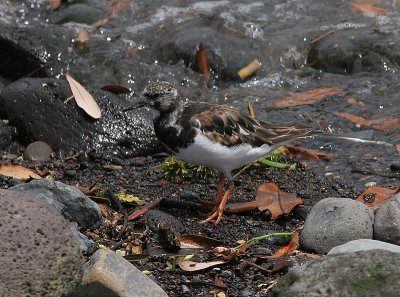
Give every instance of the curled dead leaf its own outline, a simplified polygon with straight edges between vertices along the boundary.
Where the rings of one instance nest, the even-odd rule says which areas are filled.
[[[180,248],[183,249],[183,248],[192,249],[196,248],[199,249],[208,249],[217,246],[221,245],[222,243],[221,241],[206,237],[198,235],[183,235],[179,237],[180,244]]]
[[[242,79],[246,78],[250,76],[256,71],[260,68],[261,68],[262,64],[256,59],[254,60],[246,66],[238,71],[238,74],[241,79]]]
[[[204,78],[204,86],[208,88],[208,84],[211,78],[209,65],[208,60],[208,56],[206,51],[201,42],[198,46],[197,55],[197,60],[200,73],[202,73]]]

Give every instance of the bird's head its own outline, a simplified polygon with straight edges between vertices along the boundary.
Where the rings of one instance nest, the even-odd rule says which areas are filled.
[[[176,104],[179,99],[178,92],[176,88],[171,84],[167,82],[153,82],[146,86],[142,94],[144,97],[145,105],[149,106],[161,112],[169,111],[176,106]]]

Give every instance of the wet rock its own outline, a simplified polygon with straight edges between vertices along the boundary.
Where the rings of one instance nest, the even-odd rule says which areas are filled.
[[[75,4],[67,6],[62,6],[60,10],[53,16],[53,22],[56,23],[61,24],[69,22],[83,23],[86,24],[91,25],[98,21],[98,20],[103,19],[107,17],[107,12],[97,7],[95,7],[85,4],[81,4],[77,3],[79,4]]]
[[[395,32],[384,32],[367,28],[361,28],[355,29],[351,29],[337,30],[328,36],[313,44],[308,56],[308,63],[314,67],[328,72],[346,74],[352,74],[362,72],[385,72],[389,69],[395,69],[399,67],[399,51],[400,43]]]
[[[379,208],[375,215],[374,234],[374,238],[378,240],[395,244],[400,246],[400,194],[397,194],[389,201]]]
[[[45,142],[43,141],[36,141],[29,144],[26,149],[23,156],[25,160],[34,161],[34,162],[39,161],[43,161],[48,160],[53,152],[52,148]]]
[[[0,95],[0,108],[6,111],[11,124],[14,124],[17,129],[19,138],[23,143],[29,143],[38,140],[43,140],[56,150],[62,150],[95,148],[97,152],[107,158],[115,157],[124,159],[133,156],[152,153],[161,150],[153,132],[152,113],[144,109],[135,110],[124,112],[125,108],[129,107],[133,104],[125,99],[107,92],[97,91],[92,91],[92,94],[96,99],[102,110],[102,118],[96,121],[89,117],[83,110],[78,107],[74,101],[64,104],[65,100],[72,95],[71,91],[66,81],[46,78],[26,78],[15,82],[7,86]]]
[[[141,296],[167,297],[167,294],[155,283],[129,262],[111,251],[107,250],[98,250],[84,266],[84,270],[83,285],[70,297],[78,297],[82,296],[93,297],[143,297]]]
[[[26,26],[19,26],[7,25],[0,22],[0,52],[8,59],[1,59],[0,64],[0,76],[7,78],[13,81],[31,74],[37,77],[50,76],[59,75],[66,64],[69,56],[70,42],[72,36],[66,28],[54,26],[49,26],[39,23],[33,22]],[[52,67],[42,67],[48,64]]]
[[[1,119],[0,122],[0,149],[4,149],[11,144],[13,136],[17,135],[16,134],[16,129],[13,127],[6,125]]]
[[[79,249],[66,220],[47,204],[23,193],[0,189],[0,198],[1,236],[4,240],[1,245],[0,262],[0,284],[0,296],[63,296],[74,290],[81,280],[81,269],[82,259]]]
[[[335,296],[348,297],[352,296],[379,297],[393,297],[397,296],[400,289],[400,258],[397,253],[379,250],[372,250],[360,252],[340,254],[325,257],[320,260],[308,262],[301,266],[297,266],[289,271],[273,288],[269,296],[274,297],[295,296],[300,297],[317,296],[322,297]]]
[[[355,200],[343,198],[327,198],[320,201],[313,207],[306,220],[300,238],[300,244],[304,249],[323,254],[327,252],[334,247],[352,240],[364,238],[372,239],[373,233],[373,224],[374,216],[372,211],[365,205]]]
[[[153,209],[145,213],[144,216],[148,225],[153,232],[158,232],[159,228],[158,227],[161,221],[165,221],[169,223],[174,230],[179,230],[180,232],[184,232],[184,225],[175,217],[169,214],[159,210]]]
[[[329,251],[328,255],[343,253],[349,253],[361,251],[374,250],[385,250],[396,253],[400,253],[400,246],[376,240],[366,239],[359,239],[357,240],[353,240],[341,245],[337,246],[333,248]]]
[[[77,222],[80,229],[84,230],[96,228],[102,224],[102,216],[99,208],[96,203],[89,199],[80,191],[74,187],[62,183],[57,181],[45,180],[34,180],[29,183],[18,185],[10,188],[10,190],[15,191],[23,192],[43,201],[52,206],[67,219],[71,222]]]
[[[197,47],[201,42],[207,54],[209,66],[221,80],[239,80],[238,71],[249,64],[253,59],[259,59],[261,63],[268,64],[258,47],[257,42],[249,42],[243,36],[239,37],[231,32],[217,32],[214,28],[206,27],[190,24],[186,24],[185,28],[177,32],[167,33],[164,32],[164,37],[165,43],[159,42],[155,45],[160,47],[155,50],[155,55],[159,57],[165,62],[169,63],[171,62],[175,63],[182,59],[189,66],[196,71],[198,71]],[[241,49],[233,51],[232,48]]]

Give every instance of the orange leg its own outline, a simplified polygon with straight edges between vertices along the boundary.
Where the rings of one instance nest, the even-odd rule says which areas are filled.
[[[201,223],[205,223],[216,220],[215,221],[214,224],[218,224],[221,220],[223,215],[223,211],[226,203],[234,187],[234,185],[233,181],[229,180],[229,184],[227,189],[225,193],[222,197],[222,199],[218,201],[218,205],[215,211],[206,219],[201,222]],[[218,194],[220,192],[219,190]]]

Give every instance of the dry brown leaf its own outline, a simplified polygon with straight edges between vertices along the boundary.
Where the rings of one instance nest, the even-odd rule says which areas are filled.
[[[377,119],[373,120],[368,120],[363,117],[359,116],[358,116],[344,112],[335,112],[335,115],[339,116],[348,120],[354,123],[357,127],[364,126],[371,126],[373,129],[378,130],[382,132],[387,132],[400,126],[400,118],[397,118],[385,120],[381,120]]]
[[[399,155],[400,153],[400,144],[396,144],[395,146],[397,151],[398,151]]]
[[[208,56],[201,42],[198,46],[197,56],[197,60],[200,73],[202,73],[204,78],[204,86],[208,88],[208,84],[211,78],[208,60]]]
[[[269,256],[260,256],[260,258],[267,259],[275,259],[281,257],[282,255],[289,254],[295,251],[299,246],[299,232],[297,231],[295,231],[289,244],[286,246],[276,251],[273,255]]]
[[[132,92],[129,89],[121,85],[117,84],[110,84],[103,86],[101,89],[105,91],[107,91],[118,95],[119,94],[128,93]]]
[[[132,220],[135,219],[145,213],[159,204],[163,199],[164,198],[161,198],[152,202],[150,202],[141,207],[140,209],[136,210],[130,214],[129,213],[128,220]]]
[[[377,7],[372,5],[360,3],[352,3],[350,4],[352,8],[358,11],[360,11],[364,13],[377,14],[386,14],[387,12],[387,10],[383,8]]]
[[[53,9],[57,9],[61,6],[62,2],[61,0],[50,0],[50,5],[52,8]]]
[[[222,245],[222,242],[218,240],[213,239],[198,235],[183,235],[179,237],[180,244],[180,248],[182,249],[184,248],[193,249],[197,248],[198,249],[208,249],[213,247]]]
[[[95,29],[97,29],[108,23],[109,19],[110,18],[103,18],[105,19],[101,19],[96,22],[91,26]]]
[[[256,200],[263,200],[272,198],[273,202],[271,204],[267,205],[258,206],[258,208],[261,212],[267,209],[271,212],[272,217],[270,218],[273,220],[283,215],[287,215],[297,206],[303,204],[303,200],[298,197],[296,193],[292,193],[286,192],[281,191],[277,185],[273,183],[265,183],[260,185],[257,191]]]
[[[127,0],[112,0],[108,8],[109,15],[114,15],[121,11],[123,12],[127,12],[129,9],[129,1]]]
[[[339,87],[329,87],[327,88],[321,88],[304,91],[282,99],[272,104],[272,107],[281,107],[296,106],[303,105],[312,104],[320,100],[329,95],[335,94],[339,93],[343,91],[343,89]]]
[[[42,179],[42,177],[31,170],[20,165],[12,164],[0,164],[0,174],[22,180],[35,179]]]
[[[374,208],[385,203],[389,200],[396,194],[400,191],[400,189],[391,189],[380,187],[373,186],[365,190],[362,194],[358,196],[356,200],[368,206],[369,207]]]
[[[101,116],[101,112],[100,108],[93,97],[92,96],[83,86],[70,76],[69,73],[66,73],[66,77],[71,89],[74,96],[76,102],[78,106],[84,110],[88,115],[95,119],[99,119]]]
[[[203,262],[201,263],[188,260],[182,260],[184,261],[179,261],[178,264],[181,269],[185,271],[189,271],[194,272],[192,271],[197,271],[205,269],[219,265],[226,263],[226,261],[222,260],[213,261],[207,262]]]
[[[304,149],[306,148],[290,145],[289,146],[288,144],[284,147],[288,149],[288,153],[291,155],[299,155],[306,159],[312,160],[327,159],[332,159],[333,155],[331,154],[326,153],[312,150]]]
[[[400,118],[393,118],[395,119],[391,119],[381,122],[382,123],[372,125],[373,128],[382,132],[386,133],[391,130],[396,129],[400,126]]]
[[[82,28],[81,28],[78,34],[77,40],[76,38],[77,43],[82,44],[84,44],[88,42],[89,40],[89,35],[88,31],[87,31]]]
[[[256,59],[249,64],[243,68],[238,71],[238,74],[241,79],[247,78],[260,68],[261,68],[262,64]]]
[[[374,124],[378,124],[381,122],[378,120],[368,120],[362,117],[351,114],[344,112],[335,112],[334,114],[341,117],[346,119],[352,122],[358,126],[365,125],[363,126],[368,126]]]
[[[303,204],[302,199],[297,196],[296,193],[290,193],[281,191],[277,185],[273,183],[264,183],[258,188],[255,200],[249,202],[229,204],[226,207],[225,213],[236,213],[247,212],[253,210],[257,208],[261,212],[268,209],[271,213],[271,219],[273,220],[283,215],[287,215],[297,206]]]

